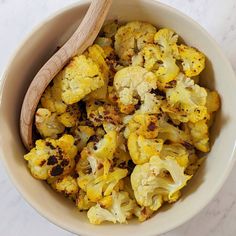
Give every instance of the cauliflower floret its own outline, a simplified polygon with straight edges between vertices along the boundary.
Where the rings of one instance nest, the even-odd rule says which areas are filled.
[[[99,67],[91,58],[87,58],[83,55],[74,57],[70,62],[69,65],[64,68],[62,79],[62,100],[67,104],[72,104],[78,102],[91,92],[103,86],[105,82],[103,81],[105,80],[103,75],[100,71]]]
[[[53,80],[51,83],[47,88],[43,94],[41,100],[40,99],[43,108],[45,108],[52,112],[56,112],[57,114],[61,114],[65,112],[67,107],[67,106],[62,99],[62,84],[63,72],[60,72]]]
[[[96,63],[99,67],[101,72],[104,78],[104,85],[100,88],[97,89],[89,94],[86,99],[105,99],[107,94],[107,89],[109,72],[109,68],[105,60],[106,56],[105,52],[104,51],[100,46],[95,44],[95,45],[92,46],[88,48],[88,58],[91,58],[95,64]]]
[[[150,24],[136,21],[132,22],[130,22],[123,26],[119,28],[115,36],[115,48],[116,52],[124,65],[129,65],[131,62],[132,57],[135,55],[138,50],[140,50],[147,44],[153,43],[154,39],[154,36],[156,32],[156,28]]]
[[[143,164],[149,161],[152,156],[159,156],[163,145],[163,140],[161,139],[147,139],[145,138],[141,135],[138,136],[136,133],[131,133],[128,139],[128,148],[130,155],[132,159],[135,164]]]
[[[207,90],[206,106],[207,108],[208,113],[210,114],[216,111],[220,108],[220,99],[219,94],[215,91],[211,91]]]
[[[49,138],[42,140],[37,140],[35,148],[31,149],[29,153],[24,156],[25,160],[27,160],[29,168],[32,174],[35,178],[45,180],[51,177],[56,177],[64,175],[69,173],[73,168],[75,163],[74,159],[77,153],[77,149],[74,144],[74,140],[73,136],[64,134],[60,139],[56,140]]]
[[[165,28],[162,29],[161,29],[155,34],[154,38],[154,42],[159,46],[162,53],[165,54],[172,54],[175,58],[178,57],[178,48],[177,46],[178,36],[173,30]]]
[[[111,131],[106,134],[105,134],[103,139],[98,142],[95,146],[94,154],[97,158],[104,159],[112,160],[117,147],[117,137],[118,139],[117,132],[115,131]]]
[[[163,160],[158,157],[153,156],[148,163],[141,165],[136,165],[131,176],[131,181],[132,187],[134,191],[135,197],[139,205],[149,208],[154,211],[160,208],[164,201],[174,202],[179,198],[180,194],[179,190],[185,186],[187,181],[192,177],[184,174],[184,168],[179,166],[179,164],[173,158],[167,157]]]
[[[184,142],[191,144],[191,136],[187,133],[181,130],[173,125],[168,123],[165,119],[161,118],[159,120],[159,132],[158,137],[159,139],[163,139],[164,141],[168,140],[175,143],[186,143]]]
[[[162,99],[160,97],[153,95],[155,94],[148,93],[144,95],[144,99],[143,103],[140,107],[140,108],[137,112],[152,114],[158,114],[160,113],[160,109],[162,104]]]
[[[72,128],[71,133],[73,136],[75,140],[75,143],[78,149],[78,151],[81,151],[86,145],[88,141],[95,133],[94,129],[88,126],[79,126]]]
[[[80,189],[77,195],[76,200],[76,205],[80,211],[89,210],[93,205],[94,207],[95,203],[90,201],[87,196],[86,193],[87,192],[85,192],[81,189]]]
[[[85,147],[82,151],[80,155],[80,159],[77,164],[76,168],[79,175],[81,175],[86,174],[91,172],[95,174],[99,167],[104,167],[104,176],[108,173],[111,166],[111,161],[114,157],[114,154],[117,148],[118,143],[117,142],[117,132],[115,131],[111,131],[104,135],[104,137],[100,141],[96,143],[92,142],[88,143],[87,147]]]
[[[98,204],[95,206],[90,208],[87,214],[87,215],[91,224],[100,224],[105,221],[110,221],[114,223],[118,222],[121,223],[127,223],[127,219],[131,218],[134,212],[134,208],[136,205],[134,201],[129,198],[129,194],[128,193],[123,191],[119,192],[112,191],[112,205],[108,208],[107,209],[103,208]]]
[[[121,118],[120,114],[119,109],[115,106],[101,102],[92,100],[86,102],[86,107],[87,115],[88,119],[92,122],[94,126],[99,126],[105,123],[110,123],[116,125],[121,124]]]
[[[156,84],[157,80],[155,75],[151,72],[149,72],[145,69],[139,66],[131,66],[123,69],[119,71],[115,74],[114,81],[114,86],[118,94],[119,100],[118,99],[118,104],[120,108],[120,110],[125,109],[122,108],[122,104],[125,108],[125,106],[132,107],[131,112],[135,109],[135,105],[137,104],[139,100],[143,101],[145,97],[145,94],[150,92],[152,89],[156,89],[157,88]]]
[[[187,124],[190,130],[190,133],[193,141],[193,145],[199,150],[203,152],[209,152],[210,148],[209,141],[209,134],[208,125],[206,124],[207,120],[205,119],[206,120],[202,120],[195,123],[192,123],[190,122]]]
[[[186,122],[190,121],[194,123],[198,121],[203,119],[207,116],[207,112],[206,103],[207,93],[205,89],[196,84],[189,78],[187,78],[182,75],[180,75],[177,80],[177,82],[176,87],[172,88],[166,90],[166,95],[167,101],[171,108],[175,109],[172,113],[170,108],[169,113],[170,111],[171,117],[182,122]],[[177,113],[179,112],[180,114]]]
[[[205,67],[205,55],[196,49],[182,44],[179,47],[178,45],[180,59],[182,62],[183,69],[186,76],[190,77],[199,75],[203,70]]]
[[[74,104],[72,105],[68,105],[66,110],[65,113],[63,113],[58,116],[58,120],[66,127],[72,127],[76,125],[80,117],[80,113],[78,104]]]
[[[163,159],[164,159],[167,157],[173,157],[177,162],[180,166],[186,168],[189,164],[189,154],[185,147],[183,145],[176,143],[172,143],[174,144],[164,144],[160,154],[160,158]]]
[[[76,179],[70,175],[65,175],[67,176],[63,176],[56,179],[51,185],[55,190],[61,193],[65,194],[65,196],[71,196],[73,197],[77,192],[78,194],[79,188]]]
[[[157,137],[158,133],[158,120],[156,116],[155,115],[147,114],[135,114],[128,122],[128,123],[126,126],[124,133],[125,138],[129,139],[128,138],[131,133],[135,133],[135,132],[139,135],[143,135],[144,137],[149,139],[149,138],[153,139]]]
[[[102,174],[104,173],[103,167],[94,173],[79,176],[77,180],[78,182],[79,187],[85,191],[88,197],[92,202],[96,202],[103,198],[105,196],[109,196],[112,192],[113,190],[119,182],[120,180],[127,176],[128,172],[128,170],[119,168],[114,168],[114,170],[110,172],[109,171],[106,175]]]
[[[135,207],[134,211],[134,215],[137,217],[140,222],[142,222],[148,219],[152,216],[154,211],[152,210],[148,207],[142,207],[136,206],[138,207]]]
[[[189,164],[185,170],[185,173],[188,175],[194,175],[197,171],[201,165],[202,165],[206,158],[205,157],[199,158],[194,152],[189,155]]]
[[[36,111],[35,118],[35,124],[37,129],[41,136],[45,138],[45,137],[56,138],[58,134],[60,134],[64,132],[65,126],[59,122],[59,120],[56,113],[51,113],[48,109],[40,108]]]

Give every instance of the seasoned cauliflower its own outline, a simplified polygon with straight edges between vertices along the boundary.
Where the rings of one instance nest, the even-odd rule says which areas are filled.
[[[180,59],[182,62],[183,69],[186,76],[190,77],[199,75],[205,67],[205,55],[196,49],[182,44],[179,46],[178,47],[179,51],[179,55]]]
[[[158,137],[159,139],[163,139],[165,141],[167,140],[176,143],[187,143],[191,144],[191,136],[187,133],[181,130],[173,125],[169,123],[163,118],[161,117],[158,122],[159,126],[159,130]]]
[[[130,134],[135,132],[139,135],[143,135],[145,138],[149,138],[153,139],[157,137],[159,128],[158,127],[158,119],[155,115],[138,113],[138,114],[133,115],[133,116],[128,122],[125,129],[124,134],[125,137],[128,138]]]
[[[141,113],[155,114],[159,114],[161,112],[160,109],[162,105],[162,99],[159,95],[159,97],[151,93],[148,93],[144,95],[144,99],[142,104],[141,104],[140,108],[136,113],[139,111]]]
[[[53,138],[57,138],[57,135],[63,133],[65,128],[65,127],[59,120],[56,113],[52,113],[47,109],[43,108],[39,108],[36,112],[35,117],[35,124],[37,129],[41,136],[45,138],[48,137]]]
[[[105,196],[109,196],[112,192],[113,190],[119,182],[120,180],[127,176],[128,172],[126,169],[116,168],[114,168],[114,170],[109,172],[105,175],[103,174],[104,172],[103,168],[102,168],[93,173],[79,176],[77,180],[78,182],[79,187],[85,191],[90,201],[95,202],[99,201],[101,199]]]
[[[186,168],[189,164],[189,153],[186,148],[182,145],[178,143],[174,143],[170,144],[164,144],[160,154],[160,158],[163,159],[168,158],[166,157],[171,157],[175,159],[180,166]],[[188,144],[189,147],[192,147],[190,146],[192,145]]]
[[[112,194],[112,205],[108,208],[102,208],[98,203],[97,205],[90,208],[87,214],[87,215],[91,224],[100,224],[105,221],[109,221],[115,223],[117,222],[122,223],[127,223],[127,219],[130,219],[134,213],[134,209],[136,205],[134,201],[129,198],[129,194],[128,193],[123,191],[117,192],[113,191]]]
[[[58,114],[61,114],[65,112],[67,107],[67,105],[62,99],[62,84],[63,72],[60,72],[53,80],[46,90],[42,96],[41,101],[40,99],[42,107],[47,109],[52,112],[54,112]]]
[[[56,140],[49,138],[42,140],[37,140],[35,148],[31,149],[29,153],[24,156],[25,160],[28,161],[28,165],[30,170],[32,174],[35,178],[45,180],[51,177],[56,177],[64,175],[70,173],[75,164],[74,159],[77,153],[77,149],[74,144],[74,140],[73,136],[64,134],[61,138]]]
[[[148,71],[152,71],[157,77],[159,82],[164,84],[169,82],[175,79],[179,72],[179,68],[176,64],[176,61],[174,57],[170,54],[162,54],[161,51],[157,45],[156,45],[151,44],[146,46],[141,50],[140,55],[141,55],[143,56],[143,60],[144,66]]]
[[[90,58],[98,65],[101,72],[104,78],[104,85],[100,88],[97,89],[90,93],[87,97],[87,99],[105,99],[107,94],[107,90],[109,73],[109,67],[106,62],[106,55],[103,48],[101,48],[98,44],[97,46],[96,44],[88,48],[88,57]]]
[[[130,22],[125,25],[120,27],[115,35],[115,48],[116,52],[124,65],[129,65],[131,62],[133,56],[147,44],[153,43],[154,39],[154,36],[156,32],[156,28],[150,24],[137,21],[133,21],[135,22]]]
[[[170,54],[174,56],[175,58],[178,57],[178,48],[177,46],[178,36],[173,30],[166,28],[162,28],[164,29],[160,29],[155,35],[154,38],[154,42],[159,46],[162,53],[166,55],[166,54]]]
[[[82,211],[89,210],[90,208],[96,204],[96,203],[90,201],[87,196],[86,193],[87,192],[85,192],[81,189],[80,189],[77,195],[76,200],[76,205],[80,211]]]
[[[55,190],[74,202],[79,211],[87,211],[87,217],[92,224],[100,224],[106,221],[117,223],[125,223],[134,216],[140,221],[148,220],[163,204],[176,202],[180,197],[182,189],[196,172],[205,159],[202,155],[210,150],[210,128],[213,124],[216,112],[220,107],[220,98],[217,92],[201,86],[202,72],[205,66],[205,56],[195,48],[179,43],[177,34],[172,30],[167,28],[157,29],[151,24],[138,21],[129,22],[121,25],[116,21],[111,21],[104,25],[93,44],[83,54],[73,57],[63,69],[58,73],[42,95],[35,117],[35,125],[42,138],[35,142],[35,147],[24,157],[33,176],[38,179],[45,180]]]
[[[161,139],[147,139],[145,138],[141,135],[138,136],[136,133],[131,133],[128,139],[128,149],[132,159],[135,164],[143,164],[149,161],[152,156],[159,156],[163,145],[163,140]]]
[[[86,102],[86,107],[87,115],[88,119],[92,122],[94,126],[100,126],[105,123],[108,123],[116,125],[121,124],[121,115],[118,108],[115,106],[101,102],[99,102],[94,100],[90,100]]]
[[[187,122],[189,121],[194,123],[198,121],[203,119],[207,116],[207,112],[206,103],[207,93],[205,89],[194,83],[191,79],[187,78],[180,74],[177,81],[176,87],[172,88],[166,90],[166,94],[167,102],[170,106],[169,113],[171,114],[171,118],[173,118],[182,122]]]
[[[101,72],[98,65],[91,59],[87,58],[83,55],[81,55],[73,58],[69,64],[65,68],[63,72],[62,81],[62,100],[67,104],[72,104],[78,102],[91,92],[97,89],[102,87],[104,85],[105,81],[104,77]]]
[[[73,136],[75,140],[75,144],[77,147],[79,152],[80,151],[86,146],[86,145],[89,140],[95,133],[94,129],[88,126],[77,126],[72,128],[71,133]]]
[[[149,208],[154,211],[160,208],[164,201],[174,202],[179,199],[180,194],[179,190],[185,186],[187,181],[192,177],[184,174],[184,168],[179,166],[179,165],[175,159],[170,157],[169,156],[162,160],[159,157],[153,156],[148,163],[141,165],[136,165],[131,175],[131,181],[132,187],[134,191],[135,197],[139,205]]]
[[[152,210],[148,207],[142,207],[136,206],[138,207],[135,207],[134,211],[134,215],[137,217],[140,222],[142,222],[148,219],[153,215],[154,211]]]
[[[220,106],[220,99],[219,94],[215,91],[211,91],[207,90],[206,106],[207,108],[208,113],[210,114],[218,110],[219,110]]]
[[[144,100],[145,94],[149,92],[153,89],[157,88],[156,84],[157,80],[155,75],[151,72],[149,72],[145,69],[139,66],[131,66],[123,69],[119,71],[115,74],[114,81],[114,86],[118,94],[119,100],[118,99],[118,104],[120,108],[120,110],[124,112],[124,110],[122,106],[127,107],[125,106],[131,107],[131,112],[135,109],[135,105],[138,104],[139,100]]]
[[[196,148],[197,149],[203,152],[207,152],[210,150],[209,139],[209,133],[207,123],[206,125],[207,120],[205,119],[206,120],[201,120],[195,123],[192,123],[190,122],[187,124],[190,130],[190,132],[193,142],[193,144]]]
[[[116,131],[111,131],[104,135],[104,137],[98,142],[91,142],[84,148],[80,154],[80,159],[77,164],[76,168],[79,175],[81,175],[86,174],[92,172],[93,174],[97,172],[99,168],[104,167],[104,177],[109,171],[111,166],[111,162],[114,157],[114,154],[117,148],[117,137],[118,139]]]
[[[57,191],[64,194],[66,196],[72,196],[76,194],[79,190],[78,184],[77,183],[76,178],[75,178],[70,175],[66,175],[58,178],[52,183],[52,187]]]
[[[66,127],[72,127],[76,125],[77,124],[80,117],[80,113],[79,109],[78,104],[74,104],[72,105],[68,105],[66,110],[65,113],[60,114],[58,117],[58,119],[61,123],[62,124]]]

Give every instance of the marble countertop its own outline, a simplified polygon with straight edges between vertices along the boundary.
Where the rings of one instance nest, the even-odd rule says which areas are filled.
[[[1,74],[11,54],[20,42],[32,28],[49,15],[59,9],[65,6],[78,1],[77,0],[0,0],[0,74]],[[19,235],[26,236],[39,236],[43,235],[52,236],[72,236],[72,234],[63,230],[52,224],[42,217],[23,200],[10,181],[1,163],[0,164],[0,235],[5,236],[15,236]],[[177,8],[191,17],[201,24],[218,42],[230,60],[236,72],[236,0],[160,0],[165,3]],[[224,186],[214,199],[203,211],[188,222],[180,227],[162,236],[223,236],[236,236],[236,165]]]

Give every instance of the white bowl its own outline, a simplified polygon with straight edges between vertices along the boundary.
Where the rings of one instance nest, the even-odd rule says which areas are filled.
[[[149,220],[141,224],[134,221],[126,225],[118,225],[107,224],[96,226],[89,224],[85,214],[77,211],[74,205],[52,190],[46,183],[36,180],[30,175],[23,157],[25,151],[19,136],[19,114],[23,97],[30,82],[39,69],[53,53],[71,34],[80,22],[88,7],[88,1],[81,1],[57,13],[34,30],[21,45],[10,62],[3,78],[1,93],[0,121],[1,139],[1,153],[3,162],[15,186],[25,199],[42,215],[55,224],[70,231],[81,235],[98,236],[111,235],[116,236],[125,235],[147,236],[160,234],[168,231],[182,224],[191,218],[207,205],[219,190],[231,170],[235,159],[236,113],[234,105],[236,98],[236,82],[234,73],[228,61],[213,39],[209,36],[207,32],[191,19],[174,9],[152,0],[121,0],[115,1],[108,18],[115,18],[124,21],[139,20],[149,22],[160,27],[168,27],[173,29],[184,39],[186,43],[203,51],[208,58],[207,67],[202,76],[205,85],[216,90],[220,93],[222,101],[222,109],[217,115],[215,124],[212,130],[212,149],[208,156],[206,163],[200,169],[189,185],[184,189],[182,198],[175,204],[165,207]]]

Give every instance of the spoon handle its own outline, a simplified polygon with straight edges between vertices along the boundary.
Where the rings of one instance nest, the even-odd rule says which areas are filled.
[[[21,111],[20,122],[20,131],[23,143],[27,149],[31,149],[33,145],[32,136],[32,126],[34,121],[34,117],[38,104],[43,93],[51,81],[61,70],[68,62],[71,58],[77,54],[81,54],[91,45],[92,45],[98,34],[103,24],[112,3],[112,0],[93,0],[86,14],[78,28],[68,41],[49,59],[39,71],[34,78],[31,83],[26,93],[23,103]]]

